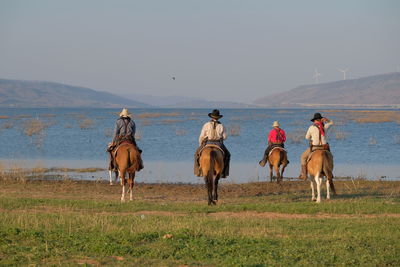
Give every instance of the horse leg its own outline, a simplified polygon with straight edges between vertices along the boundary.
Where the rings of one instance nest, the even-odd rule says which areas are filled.
[[[129,181],[128,179],[129,185],[130,197],[130,201],[134,200],[133,199],[133,189],[134,183],[135,173],[133,172],[134,173],[129,173]]]
[[[115,183],[119,183],[118,182],[119,173],[116,169],[115,174]]]
[[[126,182],[125,177],[125,170],[121,171],[119,171],[119,177],[120,175],[122,189],[121,202],[125,202],[125,186]]]
[[[274,181],[273,180],[273,167],[270,163],[269,165],[270,171],[270,182]]]
[[[276,163],[276,165],[274,165],[274,169],[277,176],[276,180],[277,178],[277,183],[280,184],[281,180],[279,167]]]
[[[217,176],[214,180],[214,199],[213,197],[214,202],[217,202],[218,200],[218,188],[219,178],[220,178],[218,174]]]
[[[113,185],[112,176],[112,170],[109,170],[109,179],[110,185]]]
[[[283,174],[285,169],[287,165],[285,164],[283,164],[282,167],[281,172],[281,176],[280,174],[282,181],[283,179]]]
[[[320,172],[318,172],[316,176],[314,178],[317,184],[317,198],[316,202],[319,203],[321,202],[321,190],[322,178],[320,176]]]
[[[326,199],[329,200],[330,200],[330,188],[329,179],[327,179],[326,182],[327,194]]]
[[[316,201],[315,193],[314,186],[314,182],[311,178],[310,186],[311,184],[312,196],[312,201]]]
[[[208,205],[211,205],[212,203],[212,187],[213,187],[211,179],[210,180],[210,175],[207,175],[205,178],[205,182],[207,190],[208,196]]]

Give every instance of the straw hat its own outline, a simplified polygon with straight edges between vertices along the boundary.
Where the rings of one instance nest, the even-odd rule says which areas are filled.
[[[272,127],[279,127],[280,125],[278,121],[274,121]]]
[[[132,114],[129,113],[128,110],[129,109],[123,108],[119,115],[121,117],[131,117]]]

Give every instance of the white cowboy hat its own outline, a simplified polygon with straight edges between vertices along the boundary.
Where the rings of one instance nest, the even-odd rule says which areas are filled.
[[[272,127],[279,127],[280,125],[278,121],[274,121]]]
[[[128,110],[129,109],[123,108],[119,115],[121,117],[131,117],[132,114],[129,113]]]

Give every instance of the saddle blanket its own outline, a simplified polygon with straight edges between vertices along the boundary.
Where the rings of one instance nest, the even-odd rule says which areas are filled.
[[[219,145],[215,144],[206,144],[200,151],[199,155],[201,155],[202,151],[207,147],[211,147],[219,149],[222,153],[224,156],[225,154],[223,150]]]

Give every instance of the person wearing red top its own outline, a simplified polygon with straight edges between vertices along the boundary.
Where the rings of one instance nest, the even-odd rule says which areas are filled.
[[[274,121],[273,126],[272,124],[273,128],[270,132],[268,136],[268,146],[266,150],[265,151],[263,158],[259,163],[260,166],[264,167],[266,164],[268,160],[268,156],[270,151],[275,147],[280,147],[284,148],[284,143],[286,140],[286,135],[284,130],[280,128],[279,122],[278,121]]]

